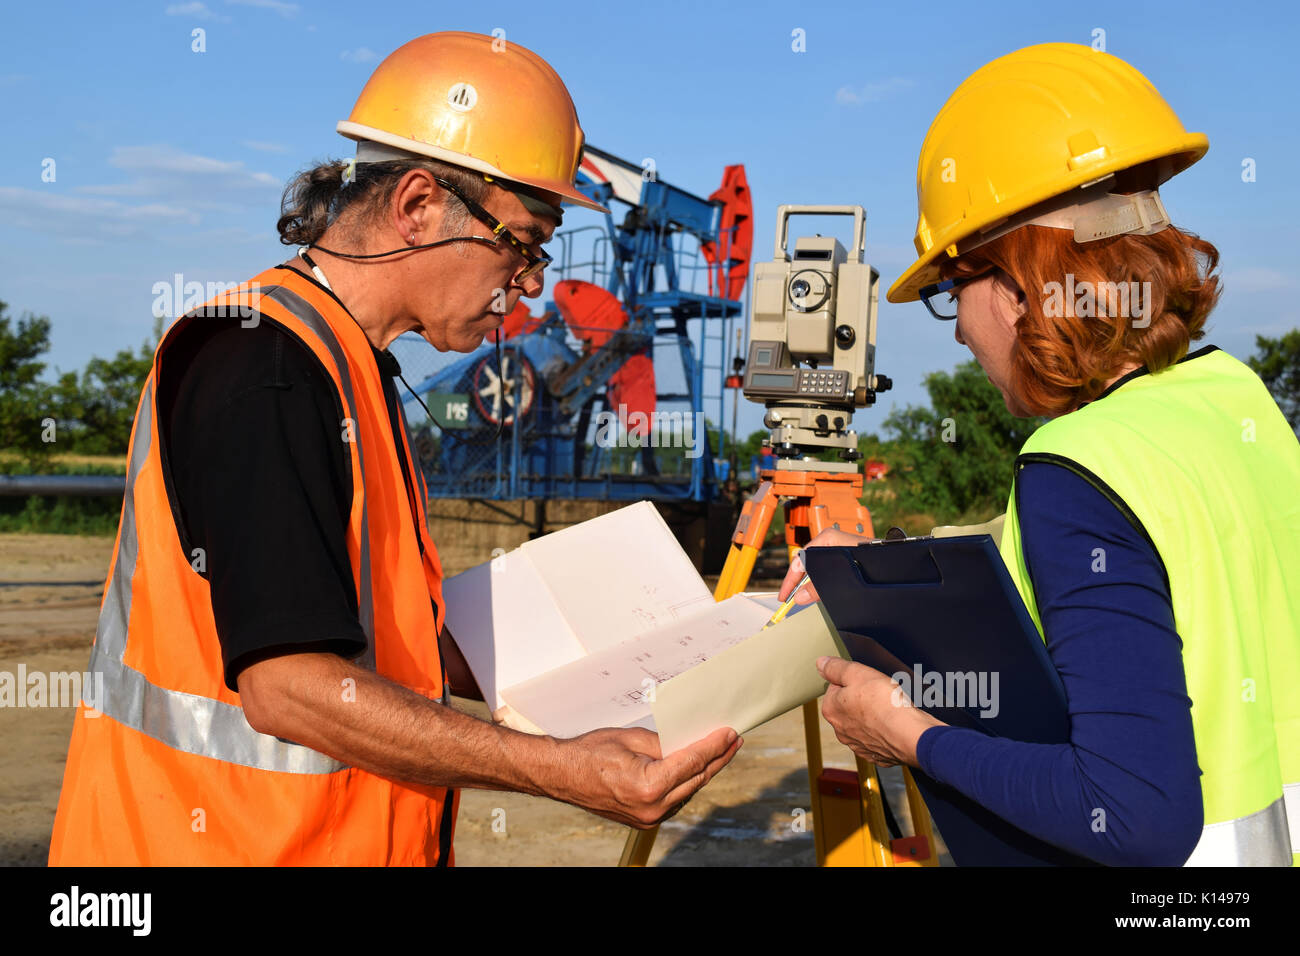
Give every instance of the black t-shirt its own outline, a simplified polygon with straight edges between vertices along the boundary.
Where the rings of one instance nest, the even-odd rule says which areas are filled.
[[[300,340],[263,315],[253,325],[250,320],[197,318],[176,331],[163,360],[156,386],[160,433],[174,511],[186,559],[208,579],[227,686],[234,691],[239,670],[255,661],[287,652],[326,651],[353,658],[365,649],[346,537],[353,492],[350,453],[343,436],[342,409],[334,383],[315,355]],[[394,358],[371,347],[382,376],[394,435],[399,436]]]

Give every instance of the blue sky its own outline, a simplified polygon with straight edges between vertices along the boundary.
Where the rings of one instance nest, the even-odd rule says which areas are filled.
[[[549,60],[570,88],[590,143],[636,162],[653,157],[661,178],[704,196],[717,187],[725,164],[744,162],[755,201],[755,254],[769,256],[775,207],[789,202],[860,203],[868,211],[868,255],[887,286],[912,259],[916,154],[933,115],[964,77],[992,58],[1029,44],[1050,41],[1092,42],[1094,29],[1105,30],[1106,48],[1146,73],[1190,129],[1208,134],[1210,154],[1161,190],[1174,221],[1218,245],[1226,289],[1206,339],[1243,358],[1253,352],[1255,334],[1277,335],[1300,324],[1289,281],[1300,227],[1297,18],[1293,4],[1136,3],[684,3],[572,5],[504,0],[489,5],[256,0],[7,4],[0,35],[0,294],[13,315],[31,311],[54,319],[52,365],[64,371],[147,338],[152,324],[153,286],[179,272],[189,281],[241,281],[286,257],[273,231],[282,184],[308,162],[351,154],[350,143],[334,133],[379,59],[414,36],[447,28],[489,33],[495,28]],[[857,428],[872,431],[892,404],[925,402],[921,378],[969,356],[919,304],[887,305],[881,292],[877,368],[896,382],[877,410],[858,413]],[[760,409],[742,413],[742,434],[759,426]],[[1241,181],[1245,157],[1256,160],[1256,182]],[[206,52],[191,51],[194,28],[205,29]],[[792,52],[791,33],[805,31],[806,52]],[[55,160],[55,182],[41,180],[45,159]],[[587,221],[575,210],[565,227]]]

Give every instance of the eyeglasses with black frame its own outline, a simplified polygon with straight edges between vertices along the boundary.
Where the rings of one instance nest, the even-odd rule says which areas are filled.
[[[454,185],[445,179],[434,177],[435,182],[456,196],[473,216],[489,228],[494,236],[504,240],[525,259],[526,265],[513,278],[512,283],[521,283],[540,273],[554,260],[544,250],[538,255],[533,253],[524,242],[517,237],[501,222],[483,207],[469,198]],[[492,244],[496,243],[483,237],[465,237],[482,239]]]
[[[990,269],[971,276],[954,278],[921,287],[918,293],[920,299],[935,318],[942,321],[951,321],[957,317],[957,298],[954,291],[966,284],[988,276],[998,270]],[[946,293],[949,295],[947,300],[937,298]]]

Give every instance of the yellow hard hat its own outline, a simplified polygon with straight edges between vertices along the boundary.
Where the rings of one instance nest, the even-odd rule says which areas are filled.
[[[1054,43],[1030,46],[994,60],[975,72],[958,87],[933,121],[920,150],[917,173],[918,219],[914,243],[919,258],[894,282],[886,298],[895,303],[917,300],[919,288],[938,281],[940,257],[961,255],[1015,223],[1014,217],[1048,211],[1056,204],[1074,202],[1080,187],[1088,187],[1119,171],[1149,163],[1151,189],[1199,160],[1209,148],[1204,134],[1188,132],[1165,100],[1141,73],[1117,57],[1082,45]]]
[[[347,138],[433,158],[551,194],[573,204],[600,211],[608,211],[575,189],[574,181],[585,140],[573,102],[560,77],[540,56],[510,40],[465,32],[441,32],[418,37],[393,52],[376,67],[347,120],[339,122],[336,130]]]

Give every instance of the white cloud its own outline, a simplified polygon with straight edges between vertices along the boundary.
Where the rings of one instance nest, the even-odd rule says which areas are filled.
[[[227,196],[232,193],[276,189],[283,185],[278,178],[268,173],[249,170],[242,161],[227,161],[184,152],[168,145],[115,147],[108,160],[109,164],[132,175],[132,181],[122,184],[77,187],[80,192],[104,195],[170,196],[176,198],[212,198],[219,193]]]
[[[273,228],[258,230],[232,226],[199,231],[187,231],[173,240],[174,246],[192,245],[201,248],[211,248],[216,245],[226,249],[234,245],[257,245],[268,247],[278,243],[278,237]],[[270,222],[273,227],[274,216]]]
[[[253,173],[246,170],[242,161],[223,161],[195,154],[186,153],[169,146],[145,146],[116,147],[109,159],[109,164],[129,172],[231,177],[252,184],[272,184],[277,181],[267,173]]]
[[[895,76],[883,81],[871,83],[859,88],[855,88],[847,85],[841,87],[836,91],[835,98],[837,103],[848,105],[879,102],[902,90],[910,88],[914,85],[912,80]]]
[[[378,57],[375,52],[366,47],[361,47],[355,50],[345,50],[340,55],[340,59],[355,63],[366,63],[375,61]]]
[[[301,9],[297,3],[282,2],[278,0],[225,0],[228,4],[252,7],[271,10],[287,18],[296,15]]]
[[[262,141],[242,141],[242,145],[246,148],[261,152],[278,153],[276,154],[285,153],[288,151],[287,147],[280,144]]]
[[[1294,283],[1294,278],[1276,270],[1260,267],[1249,267],[1225,274],[1223,282],[1225,291],[1245,293],[1261,293],[1282,291],[1291,288]]]
[[[198,224],[199,218],[197,214],[180,206],[161,203],[130,205],[116,201],[12,187],[0,187],[0,210],[6,223],[19,228],[48,233],[76,240],[86,240],[127,237],[150,234],[161,226],[181,224]]]
[[[170,4],[164,11],[167,16],[184,16],[202,20],[210,20],[218,22],[229,22],[229,18],[216,13],[199,0],[192,0],[192,2]]]
[[[268,173],[248,169],[242,161],[227,161],[183,152],[169,145],[115,147],[108,160],[110,165],[128,174],[127,180],[121,183],[80,185],[72,190],[80,197],[99,196],[114,200],[135,199],[182,210],[197,221],[199,210],[228,210],[232,207],[247,206],[261,207],[273,205],[283,185],[279,178]]]

